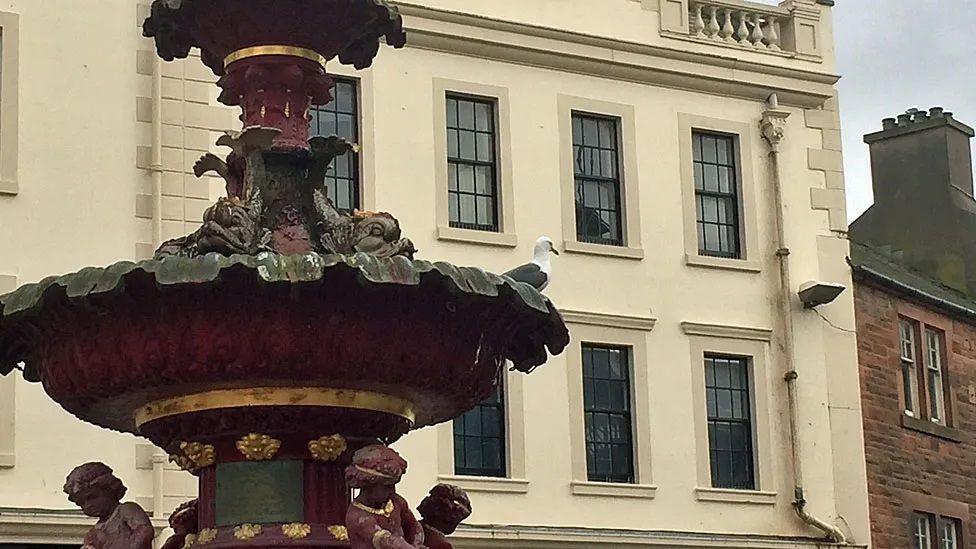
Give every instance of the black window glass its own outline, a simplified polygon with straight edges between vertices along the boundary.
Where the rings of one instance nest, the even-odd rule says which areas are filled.
[[[495,232],[499,231],[498,213],[497,168],[495,105],[493,101],[448,95],[446,103],[447,114],[448,200],[449,222],[452,227]]]
[[[601,117],[573,112],[572,119],[577,236],[578,241],[618,246],[623,245],[618,133],[618,119]]]
[[[359,143],[359,107],[357,82],[353,80],[338,79],[332,93],[334,98],[330,103],[314,108],[310,111],[310,135],[315,136],[338,136],[352,143]],[[335,159],[328,169],[325,180],[330,198],[338,209],[348,212],[361,208],[359,157],[358,153],[352,151]]]
[[[454,420],[453,428],[454,438],[455,474],[472,476],[507,477],[505,438],[504,392],[500,385],[495,393],[471,410]]]
[[[732,136],[695,131],[693,135],[693,156],[697,222],[698,243],[700,255],[733,258],[741,258],[737,159],[735,140]]]
[[[623,347],[583,344],[582,349],[586,454],[589,481],[625,483],[634,483],[630,388],[630,349]]]
[[[712,486],[718,488],[741,489],[755,489],[755,483],[751,411],[751,402],[748,360],[744,358],[705,356],[707,414]]]

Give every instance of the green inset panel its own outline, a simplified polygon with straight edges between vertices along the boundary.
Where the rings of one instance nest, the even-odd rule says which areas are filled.
[[[239,462],[218,464],[216,470],[216,525],[223,526],[250,523],[287,523],[304,521],[303,461],[261,461],[257,462]]]

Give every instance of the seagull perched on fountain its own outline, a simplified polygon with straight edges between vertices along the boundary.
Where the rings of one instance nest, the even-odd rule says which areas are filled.
[[[552,277],[551,254],[559,255],[551,238],[543,236],[536,241],[532,261],[509,271],[503,274],[517,281],[526,283],[540,291],[544,290],[549,284]]]

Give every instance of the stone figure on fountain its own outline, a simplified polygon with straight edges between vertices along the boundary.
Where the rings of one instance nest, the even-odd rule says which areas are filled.
[[[361,491],[347,510],[346,523],[351,549],[425,549],[423,529],[412,513],[406,501],[396,493],[395,488],[407,468],[407,462],[395,451],[385,445],[373,445],[361,449],[354,454],[352,464],[345,469],[346,484],[351,488],[357,488]]]
[[[151,549],[154,536],[154,530],[149,517],[139,505],[131,502],[121,503],[122,498],[126,492],[126,488],[114,474],[112,469],[103,463],[92,462],[78,466],[68,475],[63,489],[71,502],[79,506],[86,515],[98,518],[98,522],[85,537],[83,549]]]
[[[447,537],[455,532],[460,523],[470,516],[472,511],[470,499],[464,490],[459,487],[448,484],[439,484],[430,490],[429,495],[418,505],[418,510],[422,517],[421,524],[424,530],[424,541],[429,549],[454,549]]]
[[[161,549],[180,549],[191,546],[194,542],[199,529],[197,506],[198,500],[196,499],[184,503],[177,507],[170,516],[168,521],[170,526],[174,532],[161,547]]]

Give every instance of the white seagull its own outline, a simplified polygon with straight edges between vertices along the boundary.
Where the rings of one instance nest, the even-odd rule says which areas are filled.
[[[534,247],[533,260],[529,263],[519,266],[503,274],[517,281],[526,283],[540,291],[544,290],[549,284],[552,278],[551,254],[559,255],[551,238],[544,236],[538,239]]]

